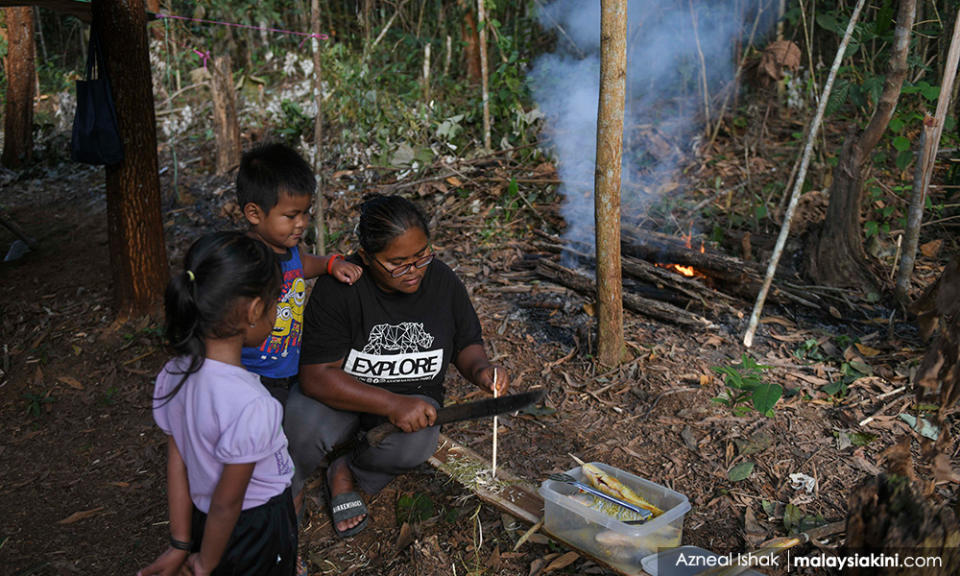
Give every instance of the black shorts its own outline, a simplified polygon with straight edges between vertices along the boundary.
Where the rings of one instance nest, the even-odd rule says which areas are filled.
[[[212,576],[295,576],[297,560],[297,521],[290,487],[260,506],[242,511],[231,535],[226,549],[216,569],[212,572]],[[194,537],[194,552],[199,552],[207,515],[194,507],[192,518],[192,533]]]
[[[260,380],[263,385],[273,397],[277,399],[284,407],[291,387],[298,382],[298,375],[294,375],[289,377],[277,379],[264,376],[260,376]]]

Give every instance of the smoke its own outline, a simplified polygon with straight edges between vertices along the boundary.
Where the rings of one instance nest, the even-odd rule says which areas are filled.
[[[624,220],[638,220],[654,199],[675,189],[681,178],[677,168],[683,154],[703,132],[703,98],[700,72],[705,69],[709,94],[727,85],[735,76],[737,40],[747,41],[757,13],[756,3],[764,2],[769,10],[769,0],[630,0],[628,7],[626,103],[622,176],[622,213]],[[593,244],[593,195],[600,66],[600,0],[556,0],[541,8],[540,25],[557,33],[557,50],[536,59],[529,74],[533,95],[546,117],[544,139],[554,149],[564,202],[563,214],[568,224],[567,238]],[[766,18],[762,27],[768,27],[773,18]],[[755,38],[759,38],[765,30],[757,29]],[[706,65],[699,64],[701,51]],[[692,23],[695,13],[697,34]]]

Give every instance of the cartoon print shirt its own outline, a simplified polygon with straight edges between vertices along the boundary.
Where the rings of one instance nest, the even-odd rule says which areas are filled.
[[[303,268],[298,247],[293,247],[288,252],[286,257],[280,256],[283,278],[283,286],[277,302],[277,313],[273,331],[259,348],[243,347],[242,364],[249,370],[263,376],[280,379],[294,376],[298,374],[306,290]]]
[[[482,342],[481,326],[463,283],[449,267],[436,259],[428,267],[418,291],[412,294],[382,292],[367,270],[352,287],[327,276],[319,277],[304,313],[305,331],[301,360],[303,364],[324,363],[343,359],[343,369],[358,380],[402,394],[425,394],[442,403],[446,369],[464,347]],[[352,256],[351,261],[360,265],[360,260]]]
[[[206,359],[197,373],[191,374],[179,391],[171,399],[160,399],[176,387],[188,362],[184,356],[169,361],[158,376],[155,384],[153,415],[158,426],[168,435],[172,436],[187,468],[191,499],[198,509],[208,514],[211,500],[225,464],[256,463],[241,506],[245,510],[265,503],[271,498],[283,492],[291,482],[294,466],[287,450],[288,443],[282,429],[283,409],[259,381],[259,377],[242,367]]]

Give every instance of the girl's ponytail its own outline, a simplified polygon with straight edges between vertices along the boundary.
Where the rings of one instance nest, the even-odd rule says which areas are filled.
[[[270,248],[261,242],[241,232],[220,232],[201,237],[189,249],[184,261],[184,271],[172,277],[166,289],[164,301],[166,318],[165,339],[173,353],[187,359],[180,382],[168,394],[158,399],[169,401],[182,387],[188,376],[199,370],[206,354],[205,339],[230,337],[242,330],[239,316],[241,299],[261,298],[271,306],[279,295],[282,278],[278,261]]]

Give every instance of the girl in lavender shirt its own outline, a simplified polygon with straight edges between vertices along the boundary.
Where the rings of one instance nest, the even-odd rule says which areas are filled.
[[[259,346],[272,330],[281,282],[280,268],[269,247],[239,231],[206,235],[191,246],[184,263],[185,271],[171,279],[165,295],[166,340],[177,356],[168,362],[157,378],[153,414],[158,425],[168,436],[168,460],[167,469],[170,536],[170,547],[149,566],[139,572],[143,576],[178,574],[185,567],[195,576],[211,574],[292,576],[296,571],[297,525],[290,490],[293,469],[282,428],[282,407],[262,385],[256,375],[246,371],[241,364],[242,346]]]

